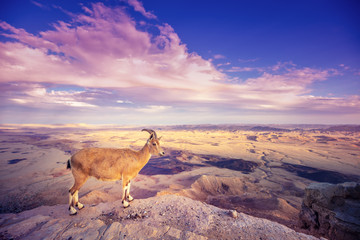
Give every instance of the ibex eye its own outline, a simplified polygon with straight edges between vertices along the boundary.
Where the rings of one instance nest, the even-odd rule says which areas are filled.
[[[153,146],[156,146],[156,143],[153,143]]]

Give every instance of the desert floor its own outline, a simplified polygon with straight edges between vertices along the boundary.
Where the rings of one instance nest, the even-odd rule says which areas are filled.
[[[158,127],[153,129],[162,137],[161,144],[167,155],[160,157],[153,156],[148,163],[134,180],[131,189],[132,197],[141,199],[159,195],[174,194],[185,196],[227,209],[234,209],[251,215],[276,221],[296,229],[298,215],[301,205],[305,187],[312,182],[327,182],[336,183],[360,180],[360,132],[334,132],[317,130],[269,131],[229,130],[214,129],[214,130],[179,128],[175,129]],[[68,203],[68,191],[73,182],[71,171],[66,169],[66,163],[73,153],[85,147],[103,147],[140,149],[145,144],[149,134],[133,128],[98,128],[87,126],[2,126],[0,128],[0,213],[18,212],[44,205],[54,205]],[[91,206],[104,202],[115,201],[121,198],[121,181],[111,182],[102,182],[95,179],[89,179],[79,192],[81,202]]]

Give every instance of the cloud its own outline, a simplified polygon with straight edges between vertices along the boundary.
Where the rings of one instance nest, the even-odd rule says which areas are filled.
[[[248,67],[240,67],[234,66],[229,69],[225,71],[228,72],[246,72],[259,71],[263,71],[263,69],[262,68]]]
[[[150,105],[143,108],[140,108],[136,109],[136,111],[148,113],[156,113],[163,112],[171,108],[171,106],[154,105]]]
[[[224,59],[227,58],[223,55],[220,54],[216,54],[212,57],[215,59]]]
[[[230,80],[231,84],[225,85],[220,89],[213,93],[220,102],[230,108],[241,110],[242,109],[255,110],[296,112],[300,111],[304,113],[311,113],[315,111],[321,111],[340,110],[340,108],[348,112],[360,111],[359,107],[353,104],[358,102],[358,98],[350,97],[315,97],[311,94],[312,90],[311,87],[315,82],[324,81],[333,76],[340,74],[332,69],[323,70],[305,67],[301,68],[294,66],[291,67],[287,64],[279,64],[262,69],[265,71],[258,77],[242,80],[235,78],[234,82]]]
[[[259,60],[259,58],[249,59],[242,59],[240,58],[237,60],[241,63],[248,63],[255,62]]]
[[[352,95],[347,97],[327,97],[319,96],[307,95],[300,97],[304,99],[299,107],[307,110],[305,111],[321,112],[325,112],[332,113],[337,112],[338,114],[343,113],[360,113],[360,109],[358,107],[360,104],[360,96],[356,95]]]
[[[231,63],[230,62],[226,62],[224,63],[220,63],[216,65],[218,67],[231,65]]]
[[[246,86],[253,88],[251,89],[270,90],[275,90],[275,89],[288,91],[290,90],[299,89],[300,91],[296,93],[299,94],[306,93],[307,86],[311,85],[314,81],[323,81],[327,79],[332,73],[328,70],[322,70],[305,67],[306,68],[297,68],[287,69],[283,72],[275,74],[274,73],[264,72],[263,75],[257,78],[249,79],[246,82]],[[279,68],[275,67],[273,69],[279,70]]]
[[[134,10],[139,12],[144,16],[149,19],[156,19],[157,17],[153,14],[145,10],[142,3],[136,0],[127,0],[128,4],[134,8]]]
[[[43,9],[47,9],[48,8],[44,5],[36,1],[32,1],[30,2],[38,7],[39,7]]]
[[[172,27],[167,24],[154,25],[144,21],[140,22],[129,16],[125,8],[118,7],[110,8],[101,3],[97,3],[88,8],[83,6],[83,13],[77,14],[70,13],[72,20],[68,22],[59,21],[53,24],[51,30],[43,31],[35,35],[4,22],[0,22],[1,33],[7,40],[0,43],[0,85],[2,93],[0,106],[4,109],[9,106],[35,108],[47,110],[63,108],[76,109],[91,109],[100,112],[105,116],[121,112],[131,120],[142,114],[170,113],[177,117],[183,113],[192,115],[196,112],[202,112],[204,116],[218,116],[220,111],[234,116],[240,111],[275,111],[292,113],[299,111],[311,113],[315,111],[330,112],[334,110],[345,112],[359,111],[359,96],[332,97],[312,96],[312,88],[314,83],[327,80],[331,77],[340,75],[340,70],[300,67],[291,62],[280,62],[271,66],[253,67],[233,66],[221,71],[217,67],[227,67],[231,62],[217,64],[216,68],[211,60],[206,60],[197,54],[190,52]],[[128,1],[129,5],[149,19],[156,17],[146,11],[139,1]],[[257,77],[243,78],[241,74],[246,74],[255,71]],[[238,60],[243,63],[255,63],[258,59]],[[58,90],[53,86],[69,86],[62,90]],[[223,55],[215,55],[213,59],[224,59]],[[238,74],[235,78],[224,73]],[[341,65],[341,71],[345,71],[347,66]]]
[[[132,104],[134,103],[128,100],[116,100],[117,103],[124,104]]]
[[[142,86],[177,88],[187,88],[191,82],[193,87],[201,87],[207,85],[212,85],[212,80],[219,80],[222,76],[209,61],[203,59],[195,53],[188,53],[186,46],[182,44],[178,36],[168,24],[156,26],[160,34],[156,35],[139,30],[136,22],[127,15],[122,8],[111,9],[99,3],[93,5],[92,10],[88,9],[85,14],[81,14],[75,17],[72,23],[59,22],[53,25],[55,29],[41,32],[39,36],[35,36],[22,29],[18,29],[4,22],[0,22],[0,26],[7,32],[2,35],[18,40],[14,42],[0,43],[1,56],[0,69],[4,74],[0,81],[6,82],[17,81],[40,82],[50,82],[60,84],[70,84],[75,83],[81,86],[92,87],[111,87],[120,88]]]
[[[344,68],[342,69],[349,70],[350,68],[350,67],[344,64],[340,64],[339,67]]]
[[[3,92],[4,103],[2,105],[14,103],[29,107],[46,108],[57,108],[67,106],[67,107],[84,108],[91,108],[98,107],[90,102],[94,99],[89,94],[84,91],[59,91],[53,90],[49,91],[43,86],[39,84],[25,83],[14,83],[12,84],[4,84],[0,85]]]

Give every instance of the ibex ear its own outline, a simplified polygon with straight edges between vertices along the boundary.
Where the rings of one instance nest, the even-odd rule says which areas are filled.
[[[160,141],[162,137],[161,135],[158,139]]]

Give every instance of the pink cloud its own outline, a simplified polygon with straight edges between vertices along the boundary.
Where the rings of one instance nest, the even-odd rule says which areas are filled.
[[[56,109],[61,108],[64,106],[78,108],[82,108],[84,107],[89,108],[98,107],[92,103],[93,97],[90,92],[82,91],[68,91],[54,90],[48,91],[45,87],[40,84],[32,83],[14,83],[12,84],[4,85],[0,85],[2,89],[2,93],[5,98],[4,100],[6,105],[17,104],[23,106],[31,106],[39,108],[48,109]]]
[[[36,1],[32,1],[30,2],[38,7],[45,9],[46,9],[48,8],[44,5]]]
[[[134,10],[139,12],[144,16],[149,19],[156,19],[157,17],[153,14],[149,12],[147,12],[144,8],[142,3],[136,0],[127,0],[128,4],[134,8]]]
[[[23,29],[18,29],[5,22],[1,21],[0,22],[0,28],[1,28],[6,31],[11,32],[9,33],[2,33],[2,35],[9,38],[13,38],[23,43],[33,47],[35,48],[39,48],[44,50],[47,49],[57,49],[57,45],[51,42],[50,42],[45,39],[39,38],[27,32]]]
[[[110,9],[99,3],[93,5],[92,10],[87,9],[85,14],[81,14],[75,17],[72,24],[61,22],[54,25],[55,29],[43,32],[38,36],[34,36],[21,29],[17,29],[3,22],[1,26],[12,33],[6,35],[20,41],[20,43],[7,42],[2,44],[3,61],[2,68],[5,77],[0,80],[5,81],[53,82],[59,84],[74,84],[89,87],[112,87],[119,88],[145,86],[158,88],[179,89],[187,89],[193,93],[210,91],[221,88],[219,81],[224,78],[223,74],[216,70],[210,61],[206,61],[196,54],[188,53],[186,46],[182,43],[172,27],[166,24],[158,27],[160,34],[155,36],[137,29],[136,24],[121,8]],[[195,99],[201,99],[204,93],[200,93]],[[49,49],[54,54],[49,54]]]
[[[212,57],[215,59],[224,59],[227,58],[223,55],[220,54],[216,54]]]
[[[230,62],[226,62],[224,63],[220,63],[216,65],[217,67],[226,66],[228,66],[232,64]]]
[[[309,97],[311,92],[311,87],[314,82],[327,80],[331,76],[337,75],[337,72],[331,69],[325,70],[306,68],[286,67],[284,65],[280,67],[272,66],[263,69],[265,72],[260,76],[255,78],[251,78],[241,81],[235,78],[233,82],[230,80],[231,84],[224,85],[213,93],[216,98],[225,105],[237,109],[263,110],[286,111],[292,111],[302,108],[310,110],[313,109],[319,101],[319,99]],[[330,109],[335,107],[334,102],[339,102],[343,105],[348,98],[334,98],[332,101],[322,102],[324,108]],[[348,104],[348,109],[355,108],[355,105]],[[244,71],[245,69],[236,69]]]
[[[258,58],[253,58],[255,59],[239,59],[237,60],[241,63],[246,63],[255,62],[259,60]]]
[[[265,71],[261,68],[249,67],[240,67],[234,66],[229,69],[225,71],[228,72],[245,72],[260,71],[258,72]]]
[[[17,29],[2,21],[0,26],[11,34],[4,34],[19,41],[18,43],[9,42],[1,43],[2,55],[0,69],[5,75],[0,81],[52,82],[59,84],[75,84],[90,87],[112,87],[121,88],[145,85],[154,87],[187,88],[190,80],[197,79],[193,86],[213,85],[212,80],[219,80],[222,74],[216,70],[212,64],[195,54],[188,53],[186,46],[182,44],[178,36],[168,24],[157,26],[160,31],[160,35],[154,35],[137,29],[136,22],[127,15],[122,8],[111,9],[100,3],[93,5],[92,10],[88,9],[85,14],[81,14],[75,17],[72,23],[59,22],[54,25],[54,30],[41,32],[39,36],[34,36],[21,29]]]
[[[249,79],[246,81],[246,85],[254,89],[266,90],[281,89],[285,90],[290,89],[297,89],[301,90],[296,94],[302,94],[303,90],[307,91],[307,87],[311,84],[316,81],[322,81],[327,79],[330,75],[329,70],[322,70],[307,68],[303,68],[301,69],[295,69],[287,70],[286,72],[278,74],[268,73],[270,72],[264,72],[263,75],[257,78]]]

